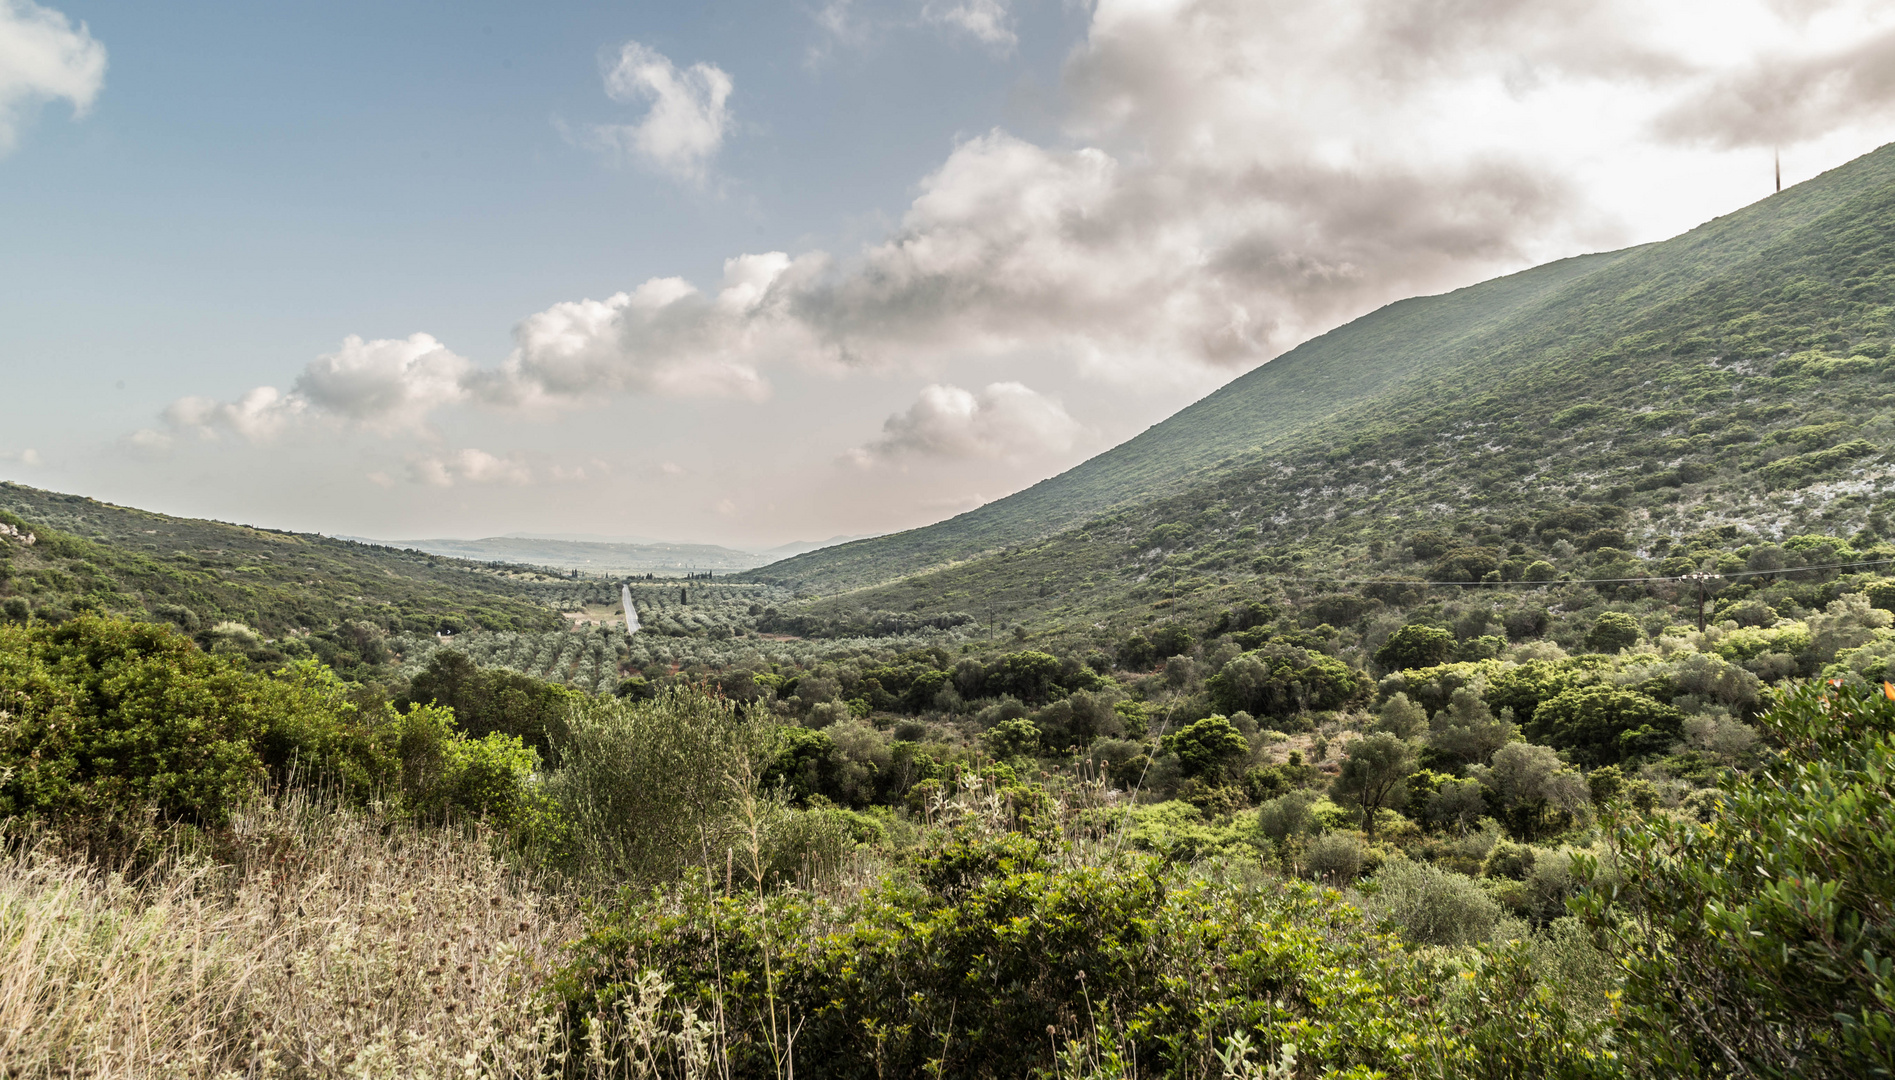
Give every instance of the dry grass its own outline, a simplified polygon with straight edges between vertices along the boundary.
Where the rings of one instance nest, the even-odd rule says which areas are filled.
[[[482,838],[451,830],[419,829],[291,798],[286,806],[257,806],[239,816],[216,863],[174,844],[136,884],[31,843],[0,859],[0,1075],[62,1077],[538,1076],[562,1040],[536,994],[563,943],[579,930],[575,908],[507,869]]]

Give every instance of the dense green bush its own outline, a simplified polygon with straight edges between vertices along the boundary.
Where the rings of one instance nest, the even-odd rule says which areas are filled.
[[[1569,751],[1574,761],[1589,766],[1606,765],[1661,752],[1681,736],[1683,716],[1677,709],[1632,691],[1606,686],[1584,686],[1566,690],[1540,705],[1533,718],[1535,734],[1557,749]]]
[[[1206,684],[1216,705],[1227,715],[1242,711],[1258,717],[1288,717],[1304,710],[1341,708],[1365,700],[1373,686],[1367,677],[1338,659],[1296,646],[1276,643],[1245,653],[1227,662]]]
[[[732,843],[732,805],[754,795],[765,771],[777,758],[774,729],[730,701],[689,686],[669,689],[650,702],[587,698],[572,710],[564,743],[559,748],[561,765],[545,782],[545,791],[571,825],[571,868],[575,873],[612,881],[659,882],[674,879],[685,866],[721,860],[721,852]]]
[[[1504,1052],[1489,1047],[1497,1020],[1476,1000],[1457,1005],[1434,993],[1431,974],[1386,938],[1370,932],[1336,893],[1305,886],[1228,887],[1192,878],[1153,859],[1131,855],[1104,866],[1062,867],[1024,838],[960,838],[923,862],[914,885],[891,879],[852,899],[828,903],[803,892],[720,896],[701,875],[663,896],[627,892],[620,906],[601,913],[556,984],[575,1025],[634,991],[643,972],[655,972],[671,988],[654,1022],[675,1027],[685,1013],[723,1017],[733,1077],[795,1074],[808,1077],[1120,1075],[1136,1060],[1139,1075],[1231,1075],[1224,1068],[1294,1067],[1297,1075],[1416,1075],[1423,1062],[1450,1075],[1599,1075],[1599,1051],[1567,1038],[1549,1040],[1543,1015],[1522,1020],[1520,1004],[1538,1002],[1533,987],[1483,982],[1483,989],[1511,996]]]
[[[1452,632],[1438,627],[1421,624],[1410,624],[1397,629],[1375,653],[1375,661],[1384,671],[1397,671],[1435,666],[1447,662],[1455,651],[1456,639]]]
[[[1642,636],[1642,630],[1637,620],[1626,612],[1606,611],[1596,618],[1586,637],[1586,643],[1589,648],[1602,653],[1614,653],[1638,643]]]
[[[0,731],[0,813],[51,818],[127,814],[153,808],[162,818],[217,826],[273,767],[285,775],[293,764],[310,777],[332,769],[363,784],[384,781],[388,759],[376,752],[379,733],[359,724],[331,675],[319,668],[300,667],[280,679],[248,672],[239,660],[207,655],[169,626],[84,615],[55,626],[41,622],[0,628],[0,710],[9,717]]]
[[[1895,1073],[1895,813],[1895,702],[1879,691],[1868,697],[1811,682],[1789,694],[1759,722],[1785,751],[1755,774],[1726,776],[1710,821],[1668,816],[1619,821],[1615,830],[1616,876],[1597,860],[1581,858],[1581,875],[1599,886],[1580,900],[1587,921],[1612,941],[1626,964],[1624,1025],[1637,1053],[1658,1074],[1885,1076]]]
[[[1374,878],[1375,890],[1365,906],[1372,914],[1394,925],[1411,945],[1454,946],[1467,945],[1486,940],[1502,914],[1500,905],[1481,886],[1465,875],[1404,859],[1391,859],[1378,869]]]
[[[1249,743],[1225,716],[1215,715],[1186,725],[1164,739],[1166,747],[1176,753],[1187,777],[1203,776],[1220,780],[1228,769],[1245,759],[1249,752]]]
[[[434,703],[451,708],[460,730],[477,739],[495,733],[515,737],[539,754],[542,761],[556,765],[555,748],[562,740],[567,715],[577,699],[572,690],[506,669],[479,669],[463,652],[444,648],[431,656],[426,667],[412,679],[404,700],[416,704]],[[635,688],[619,696],[639,696]]]

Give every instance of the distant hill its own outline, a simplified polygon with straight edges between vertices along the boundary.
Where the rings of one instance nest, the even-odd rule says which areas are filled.
[[[0,536],[0,596],[9,607],[28,609],[55,619],[87,610],[151,615],[195,630],[222,621],[242,622],[273,637],[300,631],[327,632],[348,621],[384,630],[553,629],[564,625],[547,593],[554,585],[530,575],[499,574],[464,561],[333,538],[169,516],[9,483],[0,483],[0,522],[35,537],[31,545],[14,536]]]
[[[735,571],[753,568],[770,561],[769,556],[707,544],[661,543],[608,543],[532,537],[508,536],[471,540],[449,539],[426,539],[391,541],[365,541],[480,562],[497,562],[563,569],[575,569],[588,573],[647,573],[680,574],[691,571]]]
[[[860,589],[1045,540],[1100,517],[1126,521],[1224,506],[1221,534],[1254,530],[1249,550],[1356,514],[1451,513],[1501,503],[1531,507],[1624,487],[1633,505],[1737,483],[1768,466],[1771,478],[1828,479],[1889,449],[1878,386],[1895,300],[1895,149],[1886,148],[1667,242],[1561,261],[1443,295],[1393,303],[1263,365],[1128,442],[1024,491],[935,525],[795,556],[756,571],[754,576],[822,595]],[[1835,425],[1823,434],[1780,436],[1825,409]],[[1813,455],[1798,466],[1767,464],[1790,448]],[[934,589],[929,595],[951,608],[967,605]],[[1809,349],[1816,359],[1776,366]]]
[[[823,541],[797,541],[784,544],[758,552],[767,561],[784,559],[797,555],[869,538],[864,536],[847,536],[839,535]]]

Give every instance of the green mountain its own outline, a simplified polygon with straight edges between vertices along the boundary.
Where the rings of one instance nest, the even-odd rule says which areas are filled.
[[[0,595],[11,618],[31,610],[52,618],[83,611],[154,615],[195,630],[223,621],[241,622],[272,637],[300,631],[327,632],[348,621],[384,630],[547,629],[563,626],[553,593],[564,587],[542,575],[486,567],[416,551],[367,545],[339,539],[168,516],[9,483],[0,483],[0,575]]]
[[[1391,305],[1262,366],[1126,444],[1016,495],[938,525],[803,555],[757,571],[757,577],[837,598],[818,607],[1073,616],[1115,607],[1128,580],[1175,591],[1181,583],[1319,569],[1325,574],[1518,576],[1542,560],[1561,576],[1602,577],[1599,550],[1623,578],[1671,566],[1667,547],[1704,530],[1734,526],[1763,540],[1881,526],[1888,451],[1895,442],[1888,346],[1895,328],[1895,148],[1884,149],[1665,243],[1564,261],[1453,293]]]

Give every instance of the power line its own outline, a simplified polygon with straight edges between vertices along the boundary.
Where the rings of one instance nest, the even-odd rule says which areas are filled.
[[[1518,587],[1539,588],[1563,584],[1619,584],[1694,581],[1693,574],[1613,578],[1579,578],[1554,581],[1488,581],[1385,578],[1363,579],[1319,576],[1294,578],[1265,574],[1261,576],[1288,583],[1374,585],[1383,584],[1418,585],[1422,586],[1447,585],[1465,587]],[[1857,562],[1785,568],[1770,570],[1748,570],[1719,573],[1713,576],[1729,579],[1882,566],[1895,564],[1895,558]]]

